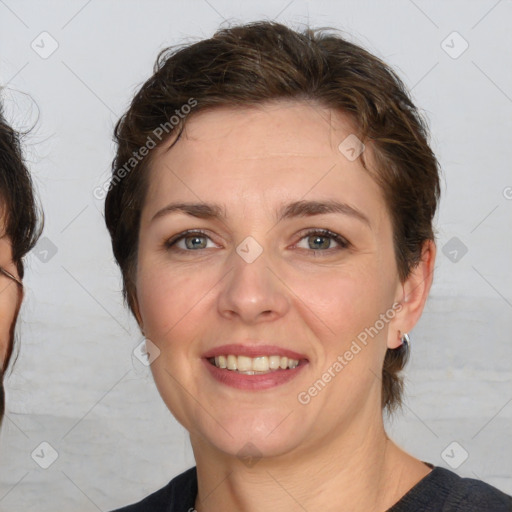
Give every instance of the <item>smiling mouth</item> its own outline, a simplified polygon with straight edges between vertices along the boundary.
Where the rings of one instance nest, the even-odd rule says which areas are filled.
[[[292,370],[301,364],[306,361],[299,360],[277,355],[250,357],[238,355],[227,354],[209,358],[208,361],[213,365],[220,369],[228,370],[237,373],[248,375],[258,375],[265,374],[281,370]]]

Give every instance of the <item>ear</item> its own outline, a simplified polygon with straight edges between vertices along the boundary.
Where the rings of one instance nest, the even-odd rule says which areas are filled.
[[[436,247],[435,242],[431,240],[424,241],[422,249],[421,260],[416,267],[412,269],[407,279],[397,287],[397,292],[395,300],[401,307],[396,309],[397,313],[390,323],[388,333],[388,340],[387,344],[388,348],[393,349],[398,348],[401,344],[401,334],[410,332],[416,324],[421,316],[433,281],[433,276],[436,253]]]

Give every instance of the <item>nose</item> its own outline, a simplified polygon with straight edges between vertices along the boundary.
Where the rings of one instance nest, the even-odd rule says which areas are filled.
[[[287,289],[277,272],[273,269],[265,250],[252,263],[245,260],[234,250],[229,261],[231,269],[218,296],[218,309],[220,315],[231,320],[236,319],[248,324],[273,321],[284,316],[289,309],[291,303],[286,293]]]

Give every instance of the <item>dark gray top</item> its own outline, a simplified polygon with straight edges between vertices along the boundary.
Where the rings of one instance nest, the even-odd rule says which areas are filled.
[[[440,467],[433,467],[432,471],[419,482],[392,507],[386,512],[512,512],[512,497],[481,481],[467,478],[462,478],[451,471]],[[119,509],[113,512],[193,512],[197,493],[197,479],[196,468],[194,467],[176,477],[163,488],[157,491],[136,504]]]

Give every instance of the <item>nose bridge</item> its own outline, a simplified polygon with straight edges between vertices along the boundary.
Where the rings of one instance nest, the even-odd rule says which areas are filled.
[[[260,317],[275,318],[284,314],[287,308],[288,301],[285,295],[283,288],[270,269],[271,263],[270,249],[265,249],[253,236],[248,236],[239,244],[230,256],[229,263],[232,269],[219,297],[219,312],[223,315],[235,315],[248,322],[257,321]]]

